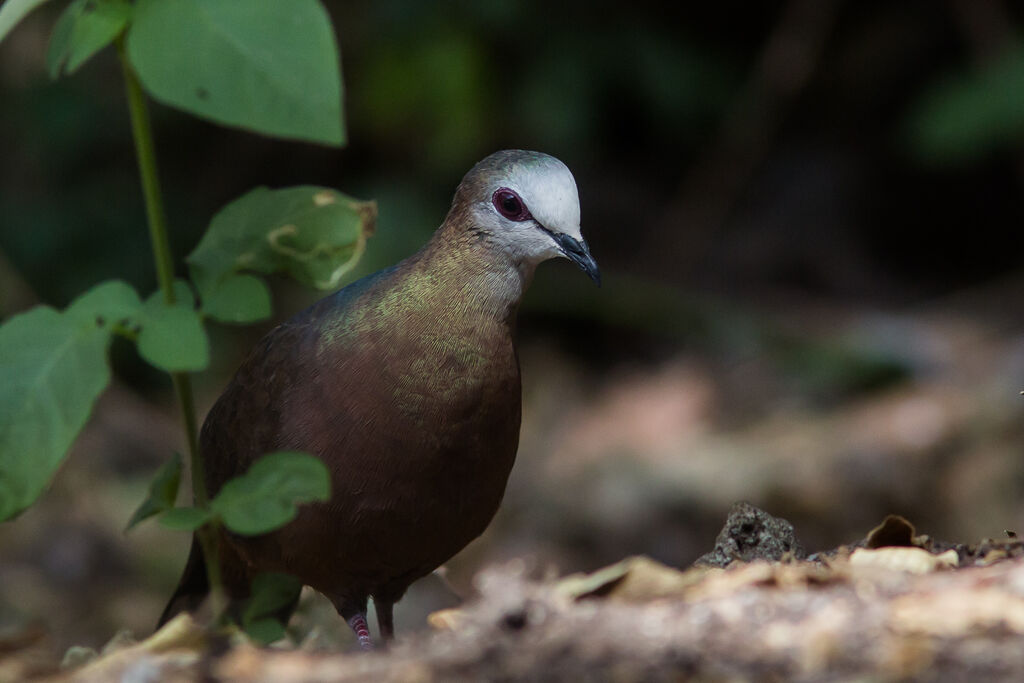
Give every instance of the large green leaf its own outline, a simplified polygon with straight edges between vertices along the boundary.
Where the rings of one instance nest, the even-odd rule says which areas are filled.
[[[284,272],[305,284],[321,289],[334,288],[358,260],[375,225],[377,205],[371,201],[360,201],[329,188],[304,186],[275,190],[257,188],[229,204],[216,215],[199,244],[187,258],[194,281],[200,292],[205,312],[221,320],[236,321],[217,301],[226,295],[220,290],[239,286],[234,274],[247,270],[266,274]],[[237,303],[242,292],[228,297]]]
[[[108,330],[91,321],[65,315],[46,307],[39,307],[11,319],[0,327],[0,475],[0,520],[8,519],[28,506],[40,495],[61,463],[73,441],[91,413],[94,402],[110,381],[106,353],[110,337]]]
[[[47,55],[47,66],[51,78],[56,78],[63,72],[71,75],[94,54],[111,43],[121,33],[131,16],[132,6],[127,0],[74,0],[64,11],[53,30]]]
[[[27,14],[48,0],[6,0],[0,7],[0,41],[2,41],[14,26],[22,20]]]
[[[344,142],[341,102],[342,97],[339,55],[329,16],[318,0],[173,0],[138,0],[127,41],[129,59],[144,87],[157,100],[210,120],[270,135],[339,145]]]
[[[292,520],[297,515],[297,505],[306,502],[328,500],[330,495],[330,481],[327,467],[317,458],[307,453],[282,451],[265,455],[254,463],[245,474],[228,481],[211,502],[211,509],[231,531],[244,535],[256,535],[274,530]]]

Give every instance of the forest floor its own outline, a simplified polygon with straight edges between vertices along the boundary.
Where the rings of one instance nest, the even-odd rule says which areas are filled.
[[[399,639],[391,648],[370,652],[324,652],[313,631],[299,644],[260,649],[241,637],[211,636],[184,614],[140,644],[120,636],[100,654],[73,648],[60,671],[37,644],[42,635],[30,630],[0,641],[0,680],[109,681],[113,680],[314,681],[590,681],[771,680],[970,681],[1024,680],[1024,541],[1013,534],[968,545],[944,543],[919,534],[903,517],[889,516],[858,543],[807,556],[789,524],[748,504],[736,504],[713,549],[687,570],[677,570],[645,557],[633,557],[593,573],[558,578],[533,576],[522,561],[491,567],[476,575],[477,598],[464,606],[435,612],[428,619],[434,630]]]
[[[1024,680],[1024,563],[1021,540],[1003,530],[1024,530],[1023,397],[1024,323],[1009,302],[1024,298],[1024,277],[906,312],[799,303],[738,311],[713,301],[703,318],[657,301],[679,323],[681,339],[654,346],[648,337],[587,327],[587,355],[570,352],[537,321],[522,348],[524,412],[519,454],[501,509],[488,530],[438,572],[414,584],[396,609],[398,640],[389,651],[362,654],[326,599],[308,591],[290,627],[291,642],[265,650],[237,640],[209,637],[188,620],[147,639],[184,563],[190,538],[144,523],[125,538],[123,530],[154,472],[180,438],[173,409],[118,383],[99,401],[94,415],[49,491],[13,523],[0,526],[0,682],[31,680],[481,680]],[[215,377],[196,383],[200,408],[211,404],[223,383]],[[741,499],[790,521],[791,525],[745,507],[737,508],[716,541],[726,510]]]

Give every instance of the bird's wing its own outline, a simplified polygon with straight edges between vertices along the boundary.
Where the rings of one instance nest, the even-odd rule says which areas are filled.
[[[321,380],[323,359],[318,356],[320,337],[328,325],[343,325],[348,312],[385,281],[394,268],[390,268],[364,278],[321,300],[270,331],[252,350],[206,417],[201,434],[201,450],[204,458],[207,486],[212,496],[228,480],[245,472],[255,459],[271,451],[299,448],[292,437],[293,425],[286,424],[288,408],[303,391]],[[342,334],[332,352],[346,355],[346,340]]]

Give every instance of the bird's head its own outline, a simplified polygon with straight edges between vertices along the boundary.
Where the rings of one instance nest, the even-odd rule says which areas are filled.
[[[469,211],[469,228],[508,253],[518,262],[534,265],[549,258],[564,257],[575,263],[600,286],[600,272],[580,231],[580,208],[577,188],[572,174],[562,161],[543,153],[517,150],[503,150],[490,155],[475,165],[464,177],[456,193],[452,211]]]

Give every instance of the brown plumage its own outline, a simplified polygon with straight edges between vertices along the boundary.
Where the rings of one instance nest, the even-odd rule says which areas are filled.
[[[253,350],[207,417],[200,437],[210,495],[265,453],[276,450],[303,450],[322,458],[332,475],[331,501],[303,506],[295,520],[278,530],[255,538],[223,533],[219,543],[226,592],[235,603],[246,599],[253,575],[266,571],[288,572],[328,597],[366,645],[365,612],[368,597],[373,597],[384,639],[392,637],[392,607],[411,583],[445,562],[484,530],[498,508],[517,450],[521,410],[520,372],[512,331],[519,302],[538,262],[556,256],[568,256],[597,280],[597,267],[579,233],[579,209],[575,185],[567,168],[552,157],[532,152],[498,151],[475,166],[461,182],[445,222],[421,251],[395,266],[371,275],[324,299],[271,331]],[[182,579],[160,622],[182,610],[195,608],[208,590],[200,551],[195,543]]]

